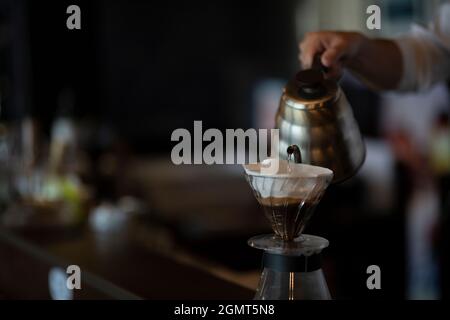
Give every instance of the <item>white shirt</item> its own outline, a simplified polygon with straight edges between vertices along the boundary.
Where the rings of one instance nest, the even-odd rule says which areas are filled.
[[[422,90],[426,90],[436,83],[450,79],[450,3],[444,3],[440,8],[434,19],[427,29],[417,25],[413,25],[410,33],[403,36],[395,40],[401,51],[403,58],[403,73],[402,78],[397,89],[403,91]]]

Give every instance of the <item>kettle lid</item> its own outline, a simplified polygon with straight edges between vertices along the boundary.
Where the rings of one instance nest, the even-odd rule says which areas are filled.
[[[284,90],[285,95],[290,99],[294,100],[294,102],[299,103],[305,107],[315,107],[319,104],[322,104],[331,100],[333,101],[336,97],[338,89],[338,85],[334,81],[325,79],[323,74],[320,70],[313,68],[315,69],[308,69],[300,71],[289,81]]]

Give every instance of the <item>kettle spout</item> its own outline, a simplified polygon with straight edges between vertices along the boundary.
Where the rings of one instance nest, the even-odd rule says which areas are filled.
[[[294,157],[294,162],[297,163],[302,163],[302,158],[300,148],[296,145],[292,145],[287,148],[288,159],[289,157],[290,159],[293,153]]]

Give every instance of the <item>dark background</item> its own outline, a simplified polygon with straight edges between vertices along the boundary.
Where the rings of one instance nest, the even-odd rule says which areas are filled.
[[[15,50],[8,55],[9,67],[15,64],[10,94],[17,98],[27,92],[21,103],[8,98],[3,114],[6,118],[29,113],[41,119],[47,131],[54,115],[67,110],[59,110],[57,105],[58,95],[66,88],[73,90],[76,102],[71,113],[76,116],[97,119],[112,126],[139,150],[166,151],[170,148],[164,141],[169,141],[171,132],[177,127],[190,128],[194,120],[203,120],[205,126],[219,128],[250,127],[250,92],[254,82],[261,75],[279,77],[292,74],[292,66],[296,53],[296,45],[289,13],[293,5],[293,1],[284,1],[276,6],[270,1],[197,1],[190,3],[183,1],[159,2],[133,1],[1,1],[9,14],[3,18],[20,27],[12,40]],[[67,30],[65,9],[71,4],[78,4],[82,9],[82,30]]]

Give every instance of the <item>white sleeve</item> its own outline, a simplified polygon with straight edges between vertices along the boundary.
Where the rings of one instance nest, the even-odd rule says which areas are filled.
[[[398,38],[395,40],[401,51],[403,63],[403,74],[397,89],[401,91],[424,90],[439,82],[450,78],[450,4],[448,3],[441,6],[438,13],[428,29],[415,25],[412,28],[410,33]]]

